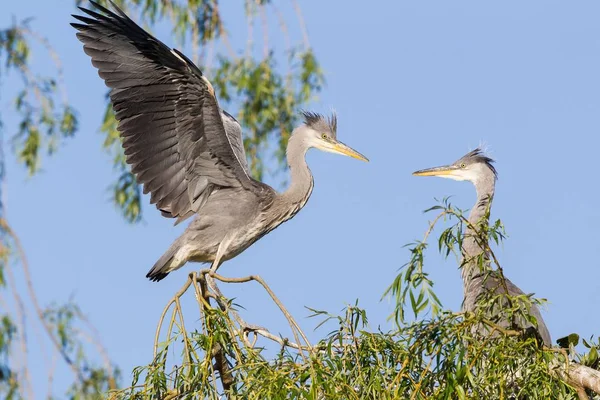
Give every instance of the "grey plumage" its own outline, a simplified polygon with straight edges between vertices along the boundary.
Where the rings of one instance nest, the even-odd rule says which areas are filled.
[[[304,124],[310,128],[318,131],[327,132],[331,132],[335,139],[337,132],[337,118],[335,114],[333,114],[328,118],[326,119],[320,114],[308,111],[303,111],[302,114],[304,118]]]
[[[413,174],[419,176],[438,176],[458,180],[468,180],[474,184],[478,198],[468,218],[470,225],[466,228],[462,245],[462,252],[461,271],[464,291],[463,310],[468,311],[476,311],[479,299],[486,293],[499,294],[507,293],[514,296],[522,295],[525,293],[506,277],[503,284],[500,274],[496,271],[482,271],[478,260],[482,255],[488,263],[486,252],[478,238],[477,233],[472,230],[471,226],[478,227],[483,222],[487,222],[495,190],[497,175],[493,160],[485,155],[479,148],[470,152],[455,162],[446,166],[431,168],[414,172]],[[531,305],[530,314],[537,320],[537,330],[545,345],[551,347],[551,338],[537,305]],[[500,325],[510,329],[513,322],[521,329],[527,329],[532,327],[531,323],[521,319],[516,321],[499,321]]]
[[[336,140],[337,120],[334,115],[328,119],[316,113],[304,113],[305,123],[295,129],[290,139],[287,152],[292,178],[291,187],[281,195],[269,186],[252,178],[249,172],[243,145],[240,125],[231,115],[220,109],[212,86],[198,67],[181,52],[171,49],[138,26],[121,10],[112,3],[113,12],[91,1],[98,11],[79,8],[89,16],[73,15],[80,23],[70,24],[78,30],[77,36],[107,86],[120,133],[127,162],[146,193],[151,193],[150,201],[161,211],[163,216],[176,219],[176,224],[196,214],[186,230],[157,262],[146,276],[152,280],[159,280],[188,261],[211,262],[214,270],[224,261],[236,256],[257,240],[293,216],[304,206],[312,191],[312,177],[304,159],[305,152],[312,147],[365,160],[363,156]]]

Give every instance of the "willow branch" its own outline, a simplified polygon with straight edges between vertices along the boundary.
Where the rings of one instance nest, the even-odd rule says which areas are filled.
[[[253,25],[254,21],[253,14],[253,5],[250,0],[246,0],[247,27],[247,40],[245,54],[245,59],[250,59],[252,55],[253,41]]]
[[[229,367],[225,353],[221,345],[217,343],[213,349],[211,356],[215,360],[215,364],[213,366],[219,373],[224,391],[228,393],[230,389],[235,382],[235,379]],[[200,285],[199,289],[203,302],[202,307],[210,306],[210,300],[212,296],[208,290],[208,285],[204,275],[201,275],[199,281]],[[196,272],[189,276],[193,280],[197,279]],[[209,334],[209,326],[205,323],[206,332]],[[220,301],[215,297],[217,302]],[[194,283],[194,287],[197,288],[197,287]]]
[[[265,10],[265,6],[258,5],[260,12],[261,19],[263,34],[263,58],[266,59],[268,58],[270,49],[269,46],[268,23],[267,15]]]
[[[90,332],[91,336],[89,337],[89,341],[95,346],[98,352],[103,360],[108,377],[109,390],[116,390],[117,386],[113,370],[108,352],[101,340],[99,332],[86,316],[81,313],[78,313],[78,317],[84,324]]]
[[[28,354],[26,329],[26,311],[22,299],[17,290],[16,283],[12,269],[12,268],[7,261],[4,265],[4,270],[7,276],[7,280],[15,301],[15,305],[18,337],[21,348],[21,355],[23,378],[23,387],[19,387],[19,391],[23,390],[27,390],[32,397],[33,395],[33,390],[31,382],[31,378],[28,366]]]
[[[451,213],[464,223],[474,232],[476,232],[476,234],[472,236],[476,241],[479,247],[481,248],[491,256],[493,261],[496,266],[499,273],[502,279],[501,280],[506,293],[509,293],[506,283],[506,279],[503,273],[503,269],[498,260],[494,252],[489,244],[489,240],[487,239],[485,234],[481,230],[476,228],[470,221],[461,214],[457,213],[455,210],[451,210]]]
[[[304,46],[306,51],[307,50],[311,48],[310,47],[309,39],[306,27],[300,6],[296,0],[292,0],[292,3],[296,13],[302,33]]]
[[[64,79],[63,68],[62,63],[58,54],[51,44],[49,43],[48,39],[29,29],[25,27],[21,27],[20,30],[28,35],[32,37],[44,46],[52,59],[56,67],[60,91],[61,93],[63,104],[68,104],[68,99],[66,90],[66,86],[64,83]]]
[[[271,289],[261,277],[257,275],[252,275],[240,278],[227,278],[212,272],[211,276],[222,282],[229,283],[243,283],[251,281],[256,281],[265,289],[271,298],[276,304],[287,319],[294,334],[296,340],[299,344],[301,339],[296,336],[298,332],[308,347],[312,347],[306,336],[298,324]]]
[[[82,373],[60,344],[54,334],[50,325],[46,319],[43,311],[38,301],[33,285],[28,262],[24,250],[18,237],[9,226],[6,220],[2,218],[0,221],[0,225],[14,241],[21,263],[25,277],[29,295],[37,315],[48,335],[51,341],[68,366],[69,366],[80,383],[84,381]]]
[[[600,395],[600,371],[591,368],[577,363],[569,362],[562,363],[557,360],[551,363],[551,373],[570,386],[574,387],[578,392],[579,395],[583,389],[588,389]],[[588,399],[587,395],[585,395],[584,399]]]
[[[252,325],[247,323],[246,321],[242,319],[238,312],[228,307],[227,303],[224,300],[225,298],[220,291],[214,282],[211,282],[209,275],[206,282],[209,282],[211,289],[219,293],[219,295],[214,297],[222,310],[231,314],[242,329],[240,333],[245,344],[249,347],[254,347],[256,339],[251,343],[248,339],[248,333],[252,333],[257,336],[261,336],[277,343],[283,347],[290,347],[299,350],[311,351],[310,347],[301,345],[291,341],[287,338],[275,335],[270,332],[266,328]]]
[[[221,382],[224,390],[228,392],[235,382],[235,379],[230,369],[224,352],[220,344],[217,343],[213,351],[212,355],[215,361],[214,367],[218,370],[221,378]]]
[[[172,304],[173,304],[186,292],[190,285],[191,285],[192,281],[189,276],[188,279],[182,287],[169,301],[163,310],[157,326],[155,334],[154,347],[154,360],[157,355],[160,335],[161,329],[165,319],[166,315]],[[169,328],[169,333],[171,330]]]
[[[290,53],[292,49],[292,46],[288,27],[282,13],[273,1],[268,5],[273,9],[278,20],[283,37],[285,45],[286,53]]]
[[[222,40],[229,57],[233,60],[237,60],[237,56],[229,40],[228,32],[224,29],[222,24],[219,24],[219,29],[217,33],[218,38]],[[215,16],[220,19],[220,13],[218,1],[215,1],[212,3],[213,7],[213,11]]]

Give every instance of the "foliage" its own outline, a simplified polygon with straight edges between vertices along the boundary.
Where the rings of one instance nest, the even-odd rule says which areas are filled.
[[[0,30],[0,62],[4,65],[0,66],[0,76],[11,70],[15,71],[20,77],[22,81],[22,88],[17,94],[14,101],[15,110],[20,118],[19,128],[13,138],[14,145],[19,161],[23,163],[31,176],[39,170],[42,152],[52,153],[57,150],[62,140],[73,136],[77,128],[78,122],[75,112],[68,102],[61,83],[62,79],[61,65],[56,54],[45,39],[29,29],[28,20],[7,29]],[[45,47],[55,64],[56,72],[55,76],[39,76],[30,68],[31,46],[32,39]]]
[[[253,174],[261,178],[268,166],[275,165],[279,168],[284,165],[284,147],[296,121],[297,110],[322,88],[323,75],[308,42],[299,8],[295,8],[303,35],[303,44],[293,44],[288,34],[288,23],[272,1],[245,2],[249,28],[258,17],[264,23],[262,57],[253,56],[254,39],[250,36],[244,56],[240,57],[232,50],[217,0],[135,0],[115,2],[124,9],[132,12],[151,28],[165,19],[173,22],[173,35],[181,46],[191,42],[193,57],[212,80],[223,103],[237,111],[238,118],[248,134],[244,141]],[[75,380],[67,395],[74,399],[100,398],[105,391],[118,387],[118,372],[111,364],[93,328],[75,304],[70,303],[43,308],[38,304],[24,252],[4,215],[4,205],[0,203],[0,285],[11,300],[8,304],[0,297],[3,312],[0,327],[0,395],[4,398],[29,398],[34,397],[27,356],[18,357],[19,352],[28,353],[29,310],[24,306],[24,298],[33,303],[35,317],[31,323],[41,325],[59,357],[73,370]],[[60,58],[47,40],[31,29],[28,19],[0,31],[0,78],[17,75],[22,83],[14,97],[14,109],[20,123],[10,132],[14,151],[31,176],[36,174],[42,166],[43,154],[54,154],[65,140],[75,135],[78,128],[77,114],[68,101],[62,77]],[[105,136],[103,147],[111,154],[118,176],[112,188],[115,203],[127,221],[134,222],[141,220],[141,189],[125,163],[113,112],[108,101],[100,129]],[[288,45],[280,55],[269,46],[266,16],[267,7],[277,15],[281,33]],[[39,75],[32,54],[42,48],[55,68],[44,67],[44,75]],[[28,289],[26,294],[19,291],[12,270],[16,265],[23,268]],[[5,161],[0,147],[0,182],[4,179]],[[52,384],[53,367],[48,365],[48,381]],[[103,360],[101,366],[94,363],[98,352]],[[285,73],[277,61],[288,67]],[[216,67],[211,69],[214,58],[218,61]],[[0,115],[0,129],[5,128]],[[274,163],[264,162],[274,158]]]
[[[76,373],[76,378],[68,392],[69,396],[74,399],[90,399],[97,398],[110,389],[116,389],[119,376],[119,370],[111,365],[105,350],[102,346],[98,337],[88,337],[95,345],[100,347],[100,352],[104,359],[104,365],[96,365],[95,361],[90,359],[90,349],[86,347],[83,340],[85,336],[94,332],[79,308],[76,304],[71,302],[63,305],[52,305],[44,311],[44,317],[46,321],[53,329],[53,333],[59,344],[59,349],[64,359]],[[86,326],[88,332],[84,334]]]
[[[55,364],[43,359],[39,355],[46,353],[45,344],[39,341],[40,326],[45,332],[46,336],[54,347],[54,357],[58,356],[72,371],[74,378],[69,394],[71,399],[92,399],[101,398],[101,394],[118,386],[119,372],[111,363],[95,330],[75,304],[69,303],[62,305],[57,304],[42,308],[39,303],[32,282],[32,278],[25,254],[19,240],[5,219],[0,218],[0,270],[6,278],[2,283],[0,298],[3,313],[0,320],[0,397],[9,399],[34,398],[32,377],[30,375],[29,358],[32,354],[37,356],[36,363],[46,365],[48,378],[48,393],[52,393],[52,386]],[[20,291],[14,271],[16,266],[20,267],[25,278],[26,292]],[[33,313],[25,307],[27,301],[33,304]],[[98,365],[96,359],[99,354],[103,359],[103,364]],[[30,343],[29,336],[34,336],[36,340]],[[31,335],[32,330],[37,334]]]
[[[496,295],[482,298],[477,312],[454,313],[445,309],[434,292],[434,283],[426,272],[424,263],[427,240],[439,220],[454,222],[438,236],[438,250],[445,255],[461,252],[455,247],[464,240],[462,229],[467,220],[445,199],[440,205],[428,210],[440,212],[429,226],[424,240],[412,245],[409,250],[410,259],[387,291],[398,302],[391,318],[396,322],[394,329],[387,331],[369,329],[367,313],[357,305],[348,305],[339,316],[312,309],[313,317],[321,319],[316,328],[331,330],[316,345],[284,339],[268,341],[264,328],[248,328],[230,302],[211,307],[201,280],[194,274],[168,305],[164,313],[193,285],[201,309],[200,326],[186,330],[182,310],[173,309],[166,336],[157,346],[156,356],[149,365],[135,368],[131,387],[111,393],[114,399],[143,399],[158,395],[162,398],[220,398],[224,394],[231,399],[334,399],[453,399],[480,398],[577,399],[577,392],[551,373],[551,365],[564,365],[567,359],[561,350],[541,348],[539,338],[527,332],[503,328],[488,317],[488,307],[498,300]],[[511,298],[513,305],[502,310],[504,318],[528,315],[528,307],[522,306],[537,301],[525,295],[525,299]],[[573,349],[568,359],[598,368],[597,344],[586,342],[588,354],[577,354]],[[489,226],[483,226],[479,234],[498,241],[506,236],[500,221]],[[224,348],[228,371],[221,372],[216,354]],[[248,339],[249,331],[262,338],[257,341]],[[407,311],[415,317],[411,323],[406,320]],[[482,334],[481,325],[487,326],[487,333]],[[174,355],[181,349],[181,358]]]
[[[4,217],[6,211],[5,204],[0,203],[0,291],[0,367],[0,397],[8,399],[35,398],[29,364],[31,355],[39,355],[45,352],[44,345],[36,340],[30,343],[30,336],[39,340],[39,326],[43,328],[55,347],[55,351],[72,370],[75,378],[68,395],[74,399],[87,399],[98,398],[109,389],[117,386],[118,374],[108,362],[98,367],[91,359],[96,351],[83,343],[90,341],[101,349],[98,339],[89,336],[93,329],[74,305],[54,306],[42,309],[37,300],[25,254],[17,237]],[[32,176],[40,170],[43,155],[56,152],[64,140],[73,136],[79,127],[76,113],[68,101],[62,79],[62,69],[59,57],[46,39],[31,29],[28,19],[0,31],[0,78],[20,78],[21,85],[14,97],[14,113],[20,121],[11,139],[18,160]],[[44,49],[50,62],[43,69],[49,75],[39,75],[32,63],[32,57],[35,47]],[[0,147],[0,181],[3,189],[6,168],[3,149],[4,143],[3,138]],[[48,394],[52,393],[54,366],[47,360]],[[16,275],[12,272],[17,267],[22,268],[27,292],[22,291]],[[26,307],[27,302],[33,305],[33,312]],[[0,121],[0,132],[7,127]],[[36,334],[30,334],[31,328]]]
[[[438,237],[437,248],[443,255],[459,257],[468,220],[446,200],[427,211],[438,212],[422,240],[408,245],[409,259],[385,293],[395,299],[392,330],[370,329],[367,314],[357,303],[347,306],[340,315],[312,309],[320,329],[330,329],[317,344],[309,343],[299,326],[278,302],[290,324],[294,339],[283,338],[242,321],[235,304],[219,297],[206,274],[193,275],[168,304],[159,324],[154,356],[148,365],[134,369],[130,387],[119,389],[119,372],[112,364],[92,326],[74,303],[43,308],[37,302],[25,255],[0,206],[0,277],[2,313],[0,317],[0,396],[7,399],[33,398],[26,356],[19,359],[17,354],[28,354],[27,326],[23,297],[27,296],[35,308],[36,323],[44,329],[57,355],[72,370],[74,378],[67,394],[72,399],[102,399],[107,391],[117,399],[174,398],[288,399],[508,398],[576,398],[576,392],[552,374],[549,366],[569,360],[598,370],[598,339],[582,340],[586,350],[582,355],[575,350],[580,338],[574,334],[561,342],[564,349],[543,349],[535,335],[497,325],[497,319],[524,318],[536,323],[529,314],[530,305],[539,301],[528,296],[491,295],[481,298],[476,313],[454,313],[444,308],[436,294],[425,262],[431,234],[438,222],[452,222]],[[252,172],[258,179],[267,172],[272,157],[279,170],[284,164],[284,147],[296,121],[296,110],[322,89],[323,74],[303,31],[303,44],[292,46],[290,41],[283,57],[270,49],[265,29],[262,57],[254,56],[254,39],[250,36],[243,57],[232,51],[217,0],[133,0],[131,9],[151,28],[165,19],[173,21],[173,34],[181,45],[191,43],[193,56],[208,74],[224,106],[231,106],[247,133],[244,141]],[[22,89],[15,96],[14,107],[21,121],[13,137],[14,151],[31,175],[39,171],[43,153],[52,153],[77,130],[77,116],[64,95],[59,59],[45,39],[31,31],[26,20],[0,32],[0,77],[13,70],[22,79]],[[114,199],[127,221],[139,221],[142,215],[140,188],[125,164],[112,109],[107,105],[100,131],[105,135],[104,147],[111,155],[119,176],[113,186]],[[503,275],[488,243],[497,244],[506,237],[501,221],[477,227],[478,239],[485,243],[490,257],[477,260],[482,268]],[[57,68],[52,76],[37,76],[31,68],[32,41],[45,48]],[[265,21],[268,6],[279,16],[282,35],[287,37],[287,26],[273,1],[244,2],[250,28],[257,17]],[[187,329],[179,298],[192,290],[198,302],[200,314]],[[16,264],[24,270],[28,294],[18,292],[12,270]],[[4,179],[4,159],[0,161],[0,179]],[[489,310],[497,310],[500,303],[501,311],[491,319]],[[299,23],[304,32],[303,22],[298,11]],[[288,66],[282,73],[281,60]],[[49,382],[54,371],[48,368]],[[277,302],[266,284],[261,283]],[[169,326],[163,333],[163,321]],[[122,0],[116,3],[127,9]]]

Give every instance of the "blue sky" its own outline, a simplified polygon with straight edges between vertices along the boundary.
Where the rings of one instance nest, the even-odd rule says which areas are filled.
[[[430,216],[421,213],[438,198],[453,195],[453,204],[468,209],[476,197],[470,184],[410,175],[414,170],[453,161],[482,142],[487,143],[500,171],[492,217],[504,221],[509,237],[498,253],[506,275],[525,291],[550,300],[543,316],[554,339],[576,331],[585,338],[600,332],[595,310],[600,302],[600,248],[596,231],[600,218],[597,177],[600,122],[600,2],[510,1],[492,3],[473,1],[449,2],[307,2],[302,5],[312,45],[326,74],[327,86],[310,108],[325,112],[334,107],[339,115],[338,137],[370,158],[370,164],[314,150],[307,155],[315,180],[315,190],[306,207],[293,219],[220,268],[223,276],[262,275],[315,340],[328,330],[312,331],[316,323],[304,306],[337,312],[357,298],[370,315],[372,327],[385,326],[393,305],[379,299],[409,255],[402,245],[422,237]],[[5,3],[0,26],[6,26],[13,18],[35,17],[31,27],[46,34],[62,58],[70,101],[76,105],[81,124],[76,137],[65,144],[56,157],[44,160],[43,172],[31,180],[9,155],[6,214],[28,253],[36,289],[43,304],[74,298],[99,330],[113,360],[124,370],[126,384],[131,367],[150,362],[155,325],[165,303],[184,281],[193,264],[155,285],[143,276],[183,229],[162,218],[145,198],[145,222],[128,226],[111,205],[107,188],[114,178],[108,155],[101,151],[102,136],[97,133],[104,109],[105,88],[69,26],[73,0]],[[222,288],[246,308],[246,320],[286,334],[286,325],[265,294],[252,283]],[[426,261],[443,304],[458,311],[462,297],[460,275],[453,259],[444,262],[433,246]],[[0,107],[5,124],[5,141],[16,129],[10,102],[15,76],[2,76]],[[228,5],[232,22],[225,21],[232,37],[244,44],[246,34],[239,5]],[[174,45],[167,29],[156,31],[168,45]],[[44,55],[35,54],[34,62],[48,63]],[[57,394],[67,379],[57,378]],[[36,393],[44,393],[44,383],[36,383]]]

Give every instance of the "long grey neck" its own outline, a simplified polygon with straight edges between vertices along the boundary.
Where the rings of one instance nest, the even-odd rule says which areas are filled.
[[[489,212],[493,198],[495,187],[495,176],[491,171],[484,175],[478,181],[474,182],[477,194],[477,201],[472,209],[468,220],[469,224],[465,231],[463,246],[463,258],[466,262],[462,267],[462,276],[463,282],[468,282],[474,277],[480,274],[480,267],[478,263],[481,254],[485,252],[485,248],[482,245],[482,238],[477,233],[473,231],[472,227],[479,228],[483,222],[487,224]]]
[[[290,185],[287,190],[282,193],[278,196],[279,206],[283,214],[282,217],[284,221],[294,216],[307,202],[312,192],[314,184],[313,177],[305,159],[306,152],[309,148],[307,137],[301,132],[293,133],[289,140],[287,148],[287,160],[290,168],[291,180]]]

